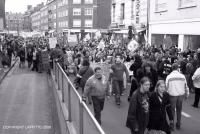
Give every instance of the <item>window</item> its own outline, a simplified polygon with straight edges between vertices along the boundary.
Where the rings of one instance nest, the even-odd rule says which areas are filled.
[[[192,7],[196,6],[195,0],[179,0],[179,8],[186,7]]]
[[[81,27],[81,20],[73,20],[73,27]]]
[[[85,4],[92,4],[93,2],[93,0],[85,0]]]
[[[92,27],[92,20],[85,20],[85,27]]]
[[[63,16],[68,16],[68,10],[64,10],[66,11],[63,11]]]
[[[113,18],[113,22],[115,22],[115,14],[116,4],[114,4],[112,5],[113,9],[113,14],[112,12]]]
[[[81,0],[73,0],[73,4],[81,4]]]
[[[73,10],[73,14],[74,16],[81,15],[81,8],[74,8]]]
[[[155,10],[156,12],[167,11],[167,0],[156,0]]]
[[[123,20],[125,19],[125,4],[123,2],[121,5],[121,15],[120,19]]]
[[[92,15],[93,13],[93,8],[85,8],[85,15]]]

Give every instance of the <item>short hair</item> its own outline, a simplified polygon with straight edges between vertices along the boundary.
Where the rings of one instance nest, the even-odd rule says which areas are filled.
[[[96,71],[101,70],[101,67],[95,67],[94,70],[94,72],[98,72]]]
[[[179,67],[180,66],[176,63],[173,63],[172,66],[172,70],[177,70]]]
[[[143,77],[140,81],[140,85],[144,85],[143,84],[148,81],[151,82],[149,78],[147,77]]]
[[[85,59],[83,59],[82,65],[85,66],[90,66],[90,64],[89,60]]]

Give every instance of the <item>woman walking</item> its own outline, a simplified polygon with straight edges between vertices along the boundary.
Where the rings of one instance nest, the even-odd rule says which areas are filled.
[[[145,131],[148,124],[149,114],[149,97],[150,81],[148,77],[143,77],[140,82],[139,84],[139,88],[134,92],[131,98],[129,107],[127,119],[126,126],[131,129],[131,134],[144,134]]]
[[[148,129],[151,130],[160,130],[166,132],[166,134],[171,134],[171,131],[169,123],[167,121],[167,116],[165,115],[169,115],[168,116],[170,123],[173,123],[173,119],[170,102],[169,98],[169,94],[166,92],[166,88],[164,80],[159,80],[156,85],[155,90],[150,96],[149,101],[150,106],[149,111],[149,118]]]

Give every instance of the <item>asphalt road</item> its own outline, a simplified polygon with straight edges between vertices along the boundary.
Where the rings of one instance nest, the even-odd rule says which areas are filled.
[[[46,74],[41,74],[34,72],[29,71],[27,68],[23,69],[19,69],[17,64],[4,80],[0,86],[0,134],[53,134],[52,115],[52,110],[50,94],[48,86],[47,78]]]

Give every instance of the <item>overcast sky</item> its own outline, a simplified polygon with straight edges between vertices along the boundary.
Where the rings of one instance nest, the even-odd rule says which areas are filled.
[[[26,11],[27,7],[27,5],[31,5],[35,6],[40,3],[42,2],[46,3],[47,0],[6,0],[6,3],[5,8],[6,12],[15,12],[13,13],[18,12],[24,13]]]

